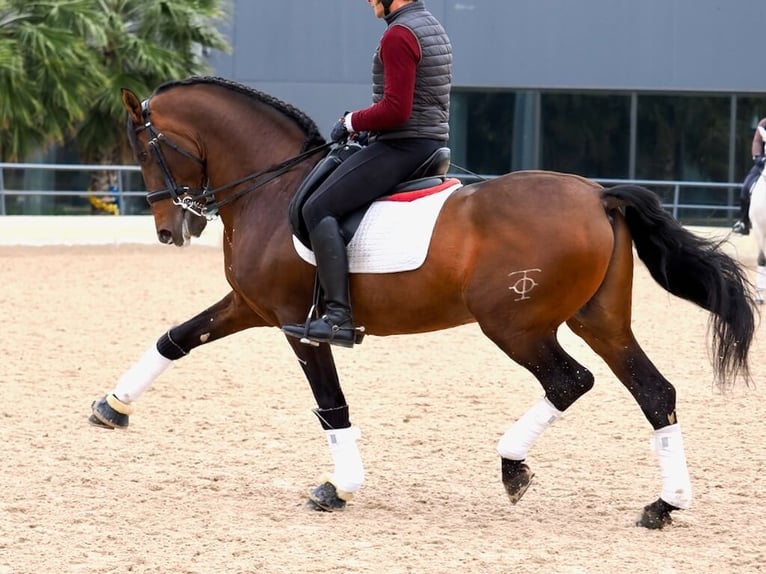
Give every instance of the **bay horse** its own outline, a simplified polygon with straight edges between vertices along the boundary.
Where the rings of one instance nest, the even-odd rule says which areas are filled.
[[[603,359],[636,401],[651,426],[662,482],[659,498],[641,509],[636,525],[657,529],[672,523],[671,512],[690,506],[692,491],[676,409],[676,390],[645,354],[631,330],[633,247],[657,283],[670,293],[710,311],[711,347],[716,380],[722,384],[748,374],[748,355],[755,328],[755,307],[743,269],[719,244],[692,234],[673,219],[650,190],[630,184],[608,188],[576,175],[539,171],[522,171],[456,188],[441,206],[422,266],[403,272],[353,272],[350,281],[354,317],[369,335],[382,336],[428,332],[473,323],[511,359],[528,370],[541,384],[545,396],[512,424],[498,442],[501,481],[512,504],[518,503],[534,476],[526,462],[527,453],[541,433],[594,384],[594,376],[561,348],[556,331],[564,322]],[[315,268],[298,254],[287,210],[302,181],[328,150],[316,124],[300,110],[272,96],[221,78],[195,77],[160,85],[143,101],[128,88],[122,91],[130,142],[142,172],[159,242],[181,246],[202,232],[209,217],[219,217],[223,225],[224,272],[232,290],[214,305],[164,333],[118,381],[113,391],[92,402],[90,422],[108,428],[126,428],[136,400],[167,367],[196,348],[249,328],[302,323],[314,298]],[[364,468],[357,444],[360,429],[352,424],[329,344],[305,345],[298,338],[286,337],[308,380],[334,464],[334,470],[309,491],[307,505],[318,510],[341,510],[364,482]]]

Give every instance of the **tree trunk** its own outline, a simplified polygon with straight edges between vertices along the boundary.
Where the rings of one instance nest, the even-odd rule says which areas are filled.
[[[119,175],[116,170],[106,170],[100,171],[93,171],[90,176],[89,199],[91,206],[91,213],[95,215],[120,215],[118,196]],[[107,166],[119,163],[119,150],[110,148],[97,152],[91,163]]]

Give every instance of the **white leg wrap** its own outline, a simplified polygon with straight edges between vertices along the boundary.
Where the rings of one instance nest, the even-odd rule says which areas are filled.
[[[353,426],[348,428],[329,430],[325,431],[334,466],[334,471],[328,480],[339,490],[349,493],[357,492],[361,487],[365,478],[362,460],[356,442],[361,436],[361,430],[357,427]]]
[[[562,412],[555,408],[547,399],[545,397],[531,408],[508,429],[498,442],[497,450],[501,457],[513,460],[524,460],[533,443],[542,433],[547,428],[561,416]]]
[[[661,497],[664,501],[681,509],[686,509],[690,507],[692,499],[692,489],[689,476],[681,431],[679,424],[673,424],[654,431],[652,442],[653,449],[657,454],[662,477],[662,490]]]
[[[159,375],[163,372],[171,365],[173,361],[162,356],[157,350],[156,345],[152,345],[143,355],[136,364],[123,374],[116,385],[113,394],[121,401],[128,404],[137,400]]]

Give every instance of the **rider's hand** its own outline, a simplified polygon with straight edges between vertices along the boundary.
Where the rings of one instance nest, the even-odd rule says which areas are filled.
[[[331,131],[330,136],[331,141],[335,142],[339,142],[344,141],[348,138],[349,133],[346,127],[345,122],[345,115],[349,112],[347,112],[336,122]]]
[[[353,138],[359,145],[363,146],[367,146],[369,142],[369,131],[363,131],[361,132],[357,132],[353,134]]]
[[[757,167],[762,169],[766,163],[766,156],[762,155],[758,155],[753,158],[754,162]]]

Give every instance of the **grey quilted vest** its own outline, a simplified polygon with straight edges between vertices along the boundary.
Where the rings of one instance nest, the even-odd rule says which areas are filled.
[[[446,141],[449,137],[449,114],[451,79],[452,53],[450,41],[441,24],[426,9],[421,0],[406,5],[395,12],[385,17],[388,26],[401,25],[411,30],[419,41],[421,52],[421,59],[417,67],[413,106],[410,118],[400,126],[395,129],[377,133],[377,139],[410,138],[426,138]],[[384,67],[377,49],[373,61],[373,102],[377,104],[384,96]]]

